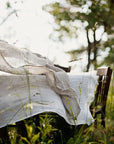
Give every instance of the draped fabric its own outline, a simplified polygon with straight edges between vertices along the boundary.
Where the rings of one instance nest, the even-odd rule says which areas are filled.
[[[73,125],[87,124],[90,125],[94,120],[90,112],[89,108],[91,103],[94,99],[94,96],[95,88],[97,84],[97,79],[96,72],[91,72],[85,73],[87,72],[73,74],[69,73],[68,75],[70,82],[70,86],[76,91],[77,95],[77,100],[79,104],[81,110],[76,120],[74,120],[74,116],[70,117],[64,105],[62,100],[62,96],[58,95],[49,85],[47,81],[46,75],[19,75],[9,74],[2,72],[0,76],[0,128],[5,126],[22,120],[33,116],[44,112],[50,112],[55,113],[64,118],[68,124]]]
[[[19,49],[11,45],[6,42],[2,41],[0,41],[0,71],[5,72],[11,75],[17,75],[26,76],[26,78],[27,78],[34,75],[38,75],[42,77],[45,76],[48,85],[55,93],[59,95],[62,100],[64,106],[66,110],[68,116],[71,117],[73,116],[76,120],[77,118],[77,117],[80,112],[80,107],[77,100],[77,95],[75,90],[71,88],[68,75],[61,69],[54,66],[54,64],[48,59],[38,54],[33,53],[30,51],[26,49]],[[2,111],[3,109],[0,105],[0,110]],[[30,84],[28,79],[28,81],[28,87]],[[21,81],[21,79],[18,79],[18,81]],[[2,96],[1,94],[0,98]],[[9,96],[5,97],[6,98]]]

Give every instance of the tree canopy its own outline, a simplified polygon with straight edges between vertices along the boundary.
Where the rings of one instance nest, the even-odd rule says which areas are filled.
[[[99,64],[97,59],[101,54],[102,51],[106,51],[108,49],[109,54],[105,60],[105,64],[106,62],[109,64],[114,62],[113,56],[114,54],[114,37],[113,39],[114,32],[114,28],[113,24],[114,20],[114,1],[112,0],[63,0],[65,1],[61,1],[53,2],[45,6],[44,9],[51,14],[54,18],[56,25],[55,31],[58,32],[58,37],[60,40],[66,36],[71,37],[76,37],[77,35],[77,29],[79,29],[80,28],[76,26],[76,23],[80,21],[81,23],[81,27],[83,27],[86,33],[87,47],[81,47],[77,50],[69,51],[69,55],[70,54],[76,57],[78,57],[76,56],[83,53],[81,52],[86,52],[88,57],[88,63],[87,61],[86,71],[89,71],[90,66],[93,65],[95,69],[96,69]],[[100,34],[98,33],[99,29],[102,33]],[[105,37],[105,40],[102,38]]]

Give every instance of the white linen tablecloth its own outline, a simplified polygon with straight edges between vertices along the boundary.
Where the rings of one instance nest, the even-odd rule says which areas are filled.
[[[70,86],[70,84],[68,76],[64,70],[57,67],[51,62],[48,58],[44,57],[37,53],[32,53],[30,50],[26,49],[21,49],[11,45],[6,42],[2,41],[0,41],[0,71],[15,75],[22,75],[23,78],[23,75],[45,75],[46,77],[46,79],[45,79],[50,88],[54,90],[60,97],[61,95],[62,101],[63,103],[67,112],[67,115],[69,115],[69,117],[72,117],[72,113],[73,112],[74,117],[76,120],[79,113],[80,113],[80,109],[79,105],[77,101],[77,96],[75,90],[73,90]],[[72,112],[71,111],[70,106],[69,108],[68,102],[69,102],[72,108]],[[27,83],[29,83],[29,77],[26,78]],[[23,85],[20,81],[22,80],[18,79],[18,82]],[[14,81],[17,83],[17,82],[15,79]],[[8,90],[7,92],[9,93]],[[14,80],[14,77],[13,78]],[[45,87],[44,88],[45,90]]]
[[[81,73],[73,75],[72,74],[68,74],[70,82],[70,86],[76,91],[77,95],[77,99],[81,110],[77,118],[74,123],[73,116],[71,119],[67,113],[63,103],[60,95],[58,95],[55,91],[51,89],[47,82],[46,77],[45,75],[28,75],[30,76],[22,75],[11,75],[1,74],[0,77],[0,128],[13,123],[27,118],[43,112],[52,112],[56,113],[65,119],[68,124],[73,125],[86,124],[90,124],[94,121],[92,116],[91,115],[89,108],[90,103],[92,102],[94,98],[94,94],[97,83],[97,79],[96,72],[93,73],[91,72],[88,73]]]

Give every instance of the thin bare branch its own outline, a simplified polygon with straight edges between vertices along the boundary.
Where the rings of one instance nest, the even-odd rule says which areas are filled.
[[[0,24],[0,26],[4,23],[5,23],[8,18],[13,14],[17,12],[17,10],[14,10],[8,14],[3,20]]]

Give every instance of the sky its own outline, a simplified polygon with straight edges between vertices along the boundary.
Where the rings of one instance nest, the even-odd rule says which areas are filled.
[[[78,32],[78,39],[67,40],[63,43],[59,42],[55,42],[49,39],[49,35],[53,32],[54,20],[52,16],[46,12],[42,10],[42,6],[53,1],[49,0],[24,0],[24,2],[18,1],[18,3],[14,3],[14,0],[9,0],[11,3],[12,8],[17,10],[17,14],[13,14],[3,23],[5,24],[0,25],[0,39],[8,42],[20,48],[27,48],[33,52],[38,53],[49,58],[52,61],[57,64],[64,66],[70,66],[75,67],[76,65],[76,71],[80,71],[86,64],[87,57],[85,56],[82,57],[82,60],[77,61],[74,63],[69,63],[70,57],[69,55],[65,54],[65,51],[78,48],[82,45],[87,46],[87,43],[84,31],[82,30]],[[0,2],[0,23],[7,16],[8,12],[12,11],[12,9],[8,11],[6,9],[6,1],[8,0],[3,0],[1,1]]]
[[[18,10],[17,12],[17,16],[14,14],[11,15],[4,24],[0,26],[0,39],[9,42],[9,43],[21,48],[27,48],[34,52],[42,54],[42,55],[47,57],[53,61],[56,61],[56,63],[60,63],[61,62],[60,58],[62,57],[63,58],[64,56],[64,61],[62,58],[63,64],[64,65],[68,60],[68,55],[67,57],[64,53],[64,48],[61,48],[60,44],[58,44],[49,39],[49,35],[52,33],[53,29],[51,23],[53,23],[53,19],[51,15],[50,15],[46,12],[42,10],[42,6],[46,4],[48,2],[50,2],[50,0],[34,0],[34,2],[31,0],[25,0],[23,4],[19,3],[15,4],[11,3],[13,8]],[[3,2],[2,0],[0,3],[0,13],[2,13],[2,16],[0,20],[2,21],[2,17],[3,18],[7,16],[6,5],[6,0]]]

